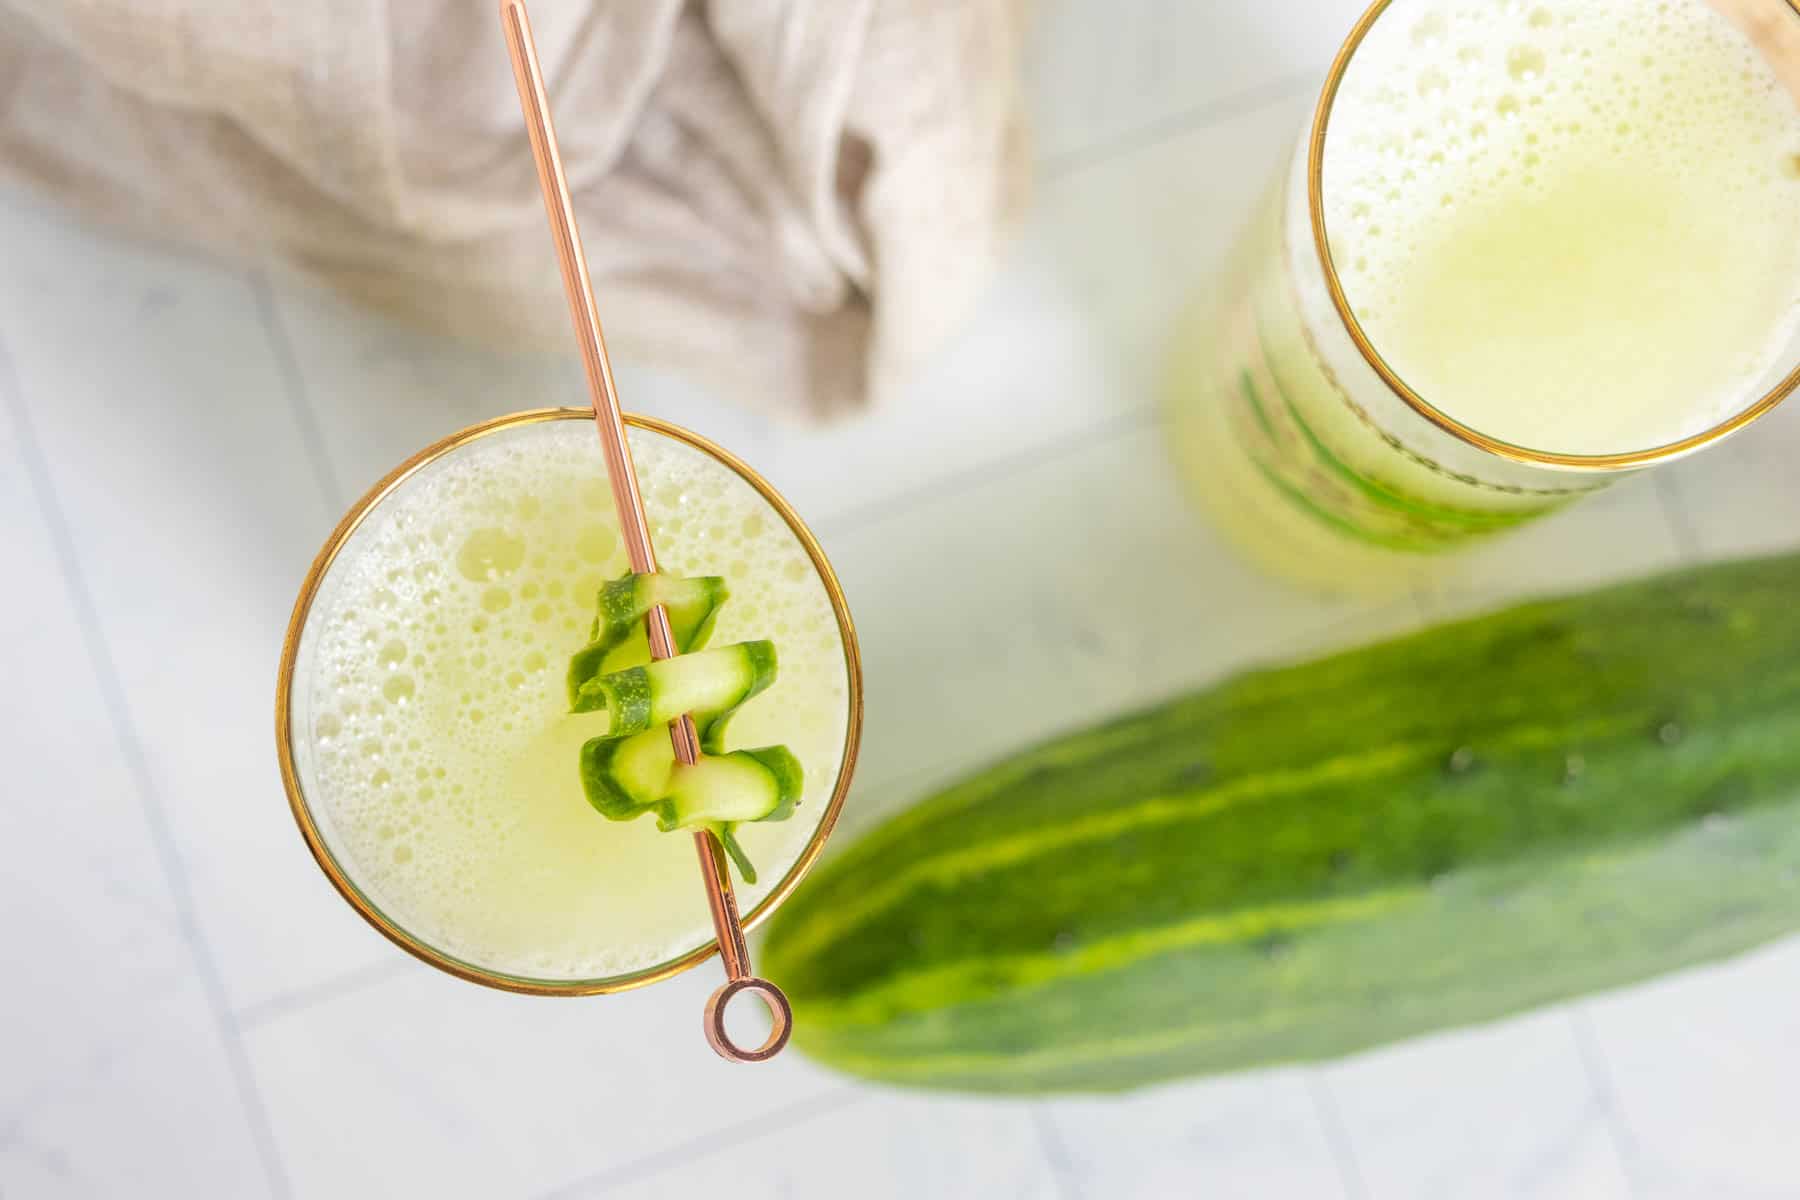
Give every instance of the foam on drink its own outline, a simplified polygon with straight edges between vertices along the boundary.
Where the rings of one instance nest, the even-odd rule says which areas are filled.
[[[336,854],[369,898],[399,924],[442,950],[490,969],[539,978],[599,978],[656,965],[712,937],[690,834],[660,834],[651,818],[610,823],[588,807],[577,776],[577,749],[597,732],[595,719],[568,715],[563,679],[570,654],[585,642],[597,589],[627,569],[598,440],[587,421],[529,424],[476,440],[433,464],[382,503],[341,553],[314,603],[300,652],[294,724],[303,784]],[[759,869],[759,886],[738,888],[746,912],[803,852],[834,789],[848,720],[842,645],[828,596],[797,538],[755,490],[706,455],[661,436],[632,430],[632,448],[663,571],[724,575],[731,589],[711,644],[770,637],[781,656],[779,681],[732,718],[732,747],[786,743],[806,769],[806,795],[789,822],[740,825],[738,837]]]
[[[1482,433],[1535,449],[1588,455],[1650,448],[1699,432],[1740,410],[1770,384],[1800,329],[1800,111],[1766,60],[1737,28],[1700,0],[1396,0],[1355,54],[1333,109],[1324,162],[1324,202],[1331,245],[1351,306],[1379,353],[1425,399]]]

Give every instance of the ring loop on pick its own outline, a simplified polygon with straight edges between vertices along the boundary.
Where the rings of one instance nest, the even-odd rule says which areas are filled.
[[[705,1006],[704,1018],[706,1039],[721,1057],[734,1062],[762,1062],[774,1057],[786,1046],[792,1027],[792,1011],[788,999],[778,986],[754,975],[729,979],[713,993]],[[744,1049],[732,1041],[725,1027],[726,1010],[733,999],[746,991],[757,995],[768,1010],[772,1024],[771,1031],[761,1046],[754,1049]]]

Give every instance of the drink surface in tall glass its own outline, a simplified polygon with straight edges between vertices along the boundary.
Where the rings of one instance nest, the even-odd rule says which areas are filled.
[[[1306,136],[1237,249],[1222,285],[1185,319],[1177,335],[1168,396],[1175,451],[1199,496],[1235,542],[1278,572],[1334,588],[1353,589],[1419,572],[1433,555],[1517,527],[1634,471],[1701,449],[1765,412],[1800,384],[1800,9],[1792,0],[1394,0],[1371,7],[1338,55]]]
[[[689,834],[659,832],[655,820],[606,821],[585,798],[577,764],[584,742],[596,733],[594,714],[572,714],[563,676],[587,639],[598,590],[627,566],[592,412],[557,410],[516,415],[448,438],[375,489],[339,527],[304,589],[284,660],[280,719],[289,796],[315,856],[353,906],[406,949],[458,975],[514,990],[575,993],[614,990],[657,980],[705,957],[714,936]],[[737,885],[741,908],[753,922],[790,890],[818,852],[846,790],[861,716],[854,637],[837,583],[811,535],[768,485],[714,447],[677,428],[631,416],[630,444],[663,570],[678,576],[723,575],[731,595],[718,612],[713,645],[771,638],[780,654],[777,682],[731,718],[734,745],[786,744],[804,769],[804,793],[789,820],[739,824],[735,835],[757,869],[757,883]]]

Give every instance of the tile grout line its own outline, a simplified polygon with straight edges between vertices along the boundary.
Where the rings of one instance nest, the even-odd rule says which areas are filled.
[[[1624,1115],[1617,1103],[1604,1053],[1598,1041],[1584,1005],[1577,1003],[1568,1007],[1568,1023],[1583,1069],[1588,1081],[1628,1196],[1635,1197],[1644,1194],[1639,1180],[1637,1142],[1625,1121]]]
[[[1657,472],[1653,481],[1663,519],[1676,546],[1678,554],[1685,563],[1696,563],[1703,557],[1703,547],[1689,515],[1679,484],[1669,471]]]
[[[575,1197],[596,1194],[594,1189],[644,1180],[683,1164],[700,1160],[750,1141],[762,1134],[798,1125],[828,1113],[839,1112],[873,1098],[871,1093],[840,1085],[818,1095],[720,1128],[706,1135],[634,1160],[575,1179],[539,1194],[536,1200],[571,1200]]]
[[[1437,617],[1439,596],[1434,587],[1419,583],[1415,583],[1407,588],[1410,603],[1423,625],[1431,625]]]
[[[1034,164],[1034,175],[1048,183],[1103,164],[1111,159],[1254,112],[1305,93],[1318,86],[1325,73],[1324,65],[1284,75],[1276,80],[1133,126],[1084,146],[1044,156]]]
[[[1306,1084],[1319,1125],[1337,1169],[1342,1192],[1346,1200],[1367,1200],[1368,1195],[1359,1166],[1333,1097],[1320,1069],[1310,1068],[1304,1072]]]
[[[273,1128],[240,1031],[232,1014],[217,962],[200,926],[189,879],[175,839],[172,824],[157,787],[118,677],[116,666],[77,556],[73,537],[56,494],[47,459],[37,441],[7,346],[0,340],[0,399],[11,412],[26,474],[50,538],[60,574],[97,682],[101,702],[139,799],[153,847],[169,891],[182,939],[187,947],[238,1094],[239,1101],[272,1195],[283,1198],[293,1194],[274,1139]]]
[[[1144,403],[1085,427],[1049,438],[1037,445],[996,457],[962,471],[954,471],[926,485],[845,510],[814,523],[815,530],[839,536],[857,532],[878,521],[916,509],[928,500],[962,494],[990,481],[1014,475],[1100,443],[1122,438],[1149,426],[1156,418],[1157,404]]]
[[[299,439],[329,517],[333,521],[348,507],[348,501],[327,450],[321,426],[312,407],[291,339],[276,307],[272,285],[265,271],[255,270],[248,274],[247,281],[253,294],[260,322],[263,326],[274,358],[291,415],[299,431]]]
[[[1041,1152],[1049,1167],[1056,1184],[1058,1196],[1063,1200],[1078,1200],[1082,1190],[1075,1181],[1075,1175],[1063,1139],[1051,1120],[1044,1104],[1036,1104],[1030,1108],[1029,1117],[1034,1128]]]
[[[409,974],[418,965],[409,956],[399,961],[389,959],[336,974],[312,984],[289,990],[255,1002],[235,1011],[233,1017],[240,1029],[247,1033],[323,1003],[349,996]]]

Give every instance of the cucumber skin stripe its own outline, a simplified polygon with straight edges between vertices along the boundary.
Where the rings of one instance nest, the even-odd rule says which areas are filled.
[[[1123,1089],[1174,1077],[1335,1056],[1414,1034],[1476,1022],[1743,950],[1800,926],[1800,555],[1704,568],[1504,611],[1298,666],[1252,673],[1012,758],[902,814],[826,865],[772,920],[763,959],[797,1006],[796,1042],[827,1064],[892,1083],[1004,1092]]]

